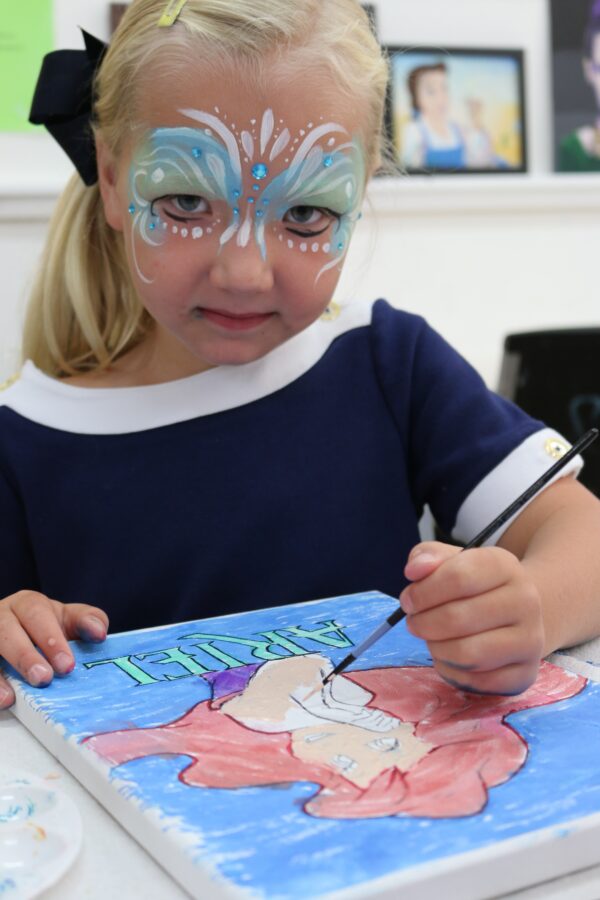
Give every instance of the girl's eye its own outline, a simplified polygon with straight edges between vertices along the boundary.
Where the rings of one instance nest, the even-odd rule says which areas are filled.
[[[340,216],[330,210],[309,206],[296,206],[289,209],[286,213],[283,219],[288,231],[303,236],[315,236],[324,233],[329,227],[333,220],[339,220]]]
[[[177,221],[186,221],[196,218],[200,218],[211,210],[209,205],[203,197],[195,195],[172,195],[155,200],[152,205],[152,211],[153,215],[165,215]]]
[[[207,211],[208,206],[205,200],[201,197],[193,195],[181,195],[173,198],[172,201],[175,207],[181,210],[183,213],[192,214]]]

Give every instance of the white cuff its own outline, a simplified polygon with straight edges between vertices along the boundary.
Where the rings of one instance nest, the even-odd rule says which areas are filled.
[[[547,427],[530,436],[513,451],[480,482],[467,497],[459,510],[451,537],[466,544],[481,531],[559,459],[563,452],[571,447],[570,443],[557,432]],[[582,456],[575,456],[548,484],[568,475],[577,476],[583,465]],[[494,545],[524,507],[501,526],[483,546]]]

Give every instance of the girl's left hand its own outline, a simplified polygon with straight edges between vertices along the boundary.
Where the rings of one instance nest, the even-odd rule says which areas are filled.
[[[436,669],[445,680],[460,689],[487,694],[517,694],[529,687],[536,679],[545,641],[541,601],[538,589],[516,556],[500,547],[475,548],[467,550],[437,542],[423,542],[412,549],[405,570],[405,575],[412,583],[401,593],[400,602],[407,615],[407,627],[412,634],[426,641]]]

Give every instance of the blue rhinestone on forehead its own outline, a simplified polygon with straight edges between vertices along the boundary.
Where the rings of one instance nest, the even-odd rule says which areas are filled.
[[[334,160],[333,156],[329,155],[323,159],[323,163],[324,167],[329,168],[333,165]]]
[[[200,148],[196,147],[192,149],[192,153],[193,157],[197,159],[201,157],[202,155],[202,151]]]
[[[267,166],[263,163],[257,163],[252,167],[251,172],[252,176],[257,180],[262,180],[267,177],[269,171]]]
[[[135,213],[136,209],[135,205],[132,203],[129,207],[129,213],[133,215]]]

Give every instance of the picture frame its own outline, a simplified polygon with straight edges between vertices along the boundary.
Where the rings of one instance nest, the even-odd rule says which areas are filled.
[[[111,35],[114,33],[129,4],[127,3],[110,3],[110,31]]]
[[[360,3],[367,13],[372,30],[375,36],[378,37],[378,26],[377,7],[375,3]]]
[[[389,45],[386,49],[390,65],[390,82],[387,107],[387,129],[398,167],[407,174],[504,174],[528,172],[524,52],[518,49],[444,48],[429,46],[402,47]]]
[[[600,0],[549,0],[552,37],[553,102],[554,118],[554,167],[557,172],[600,172],[600,33]]]

